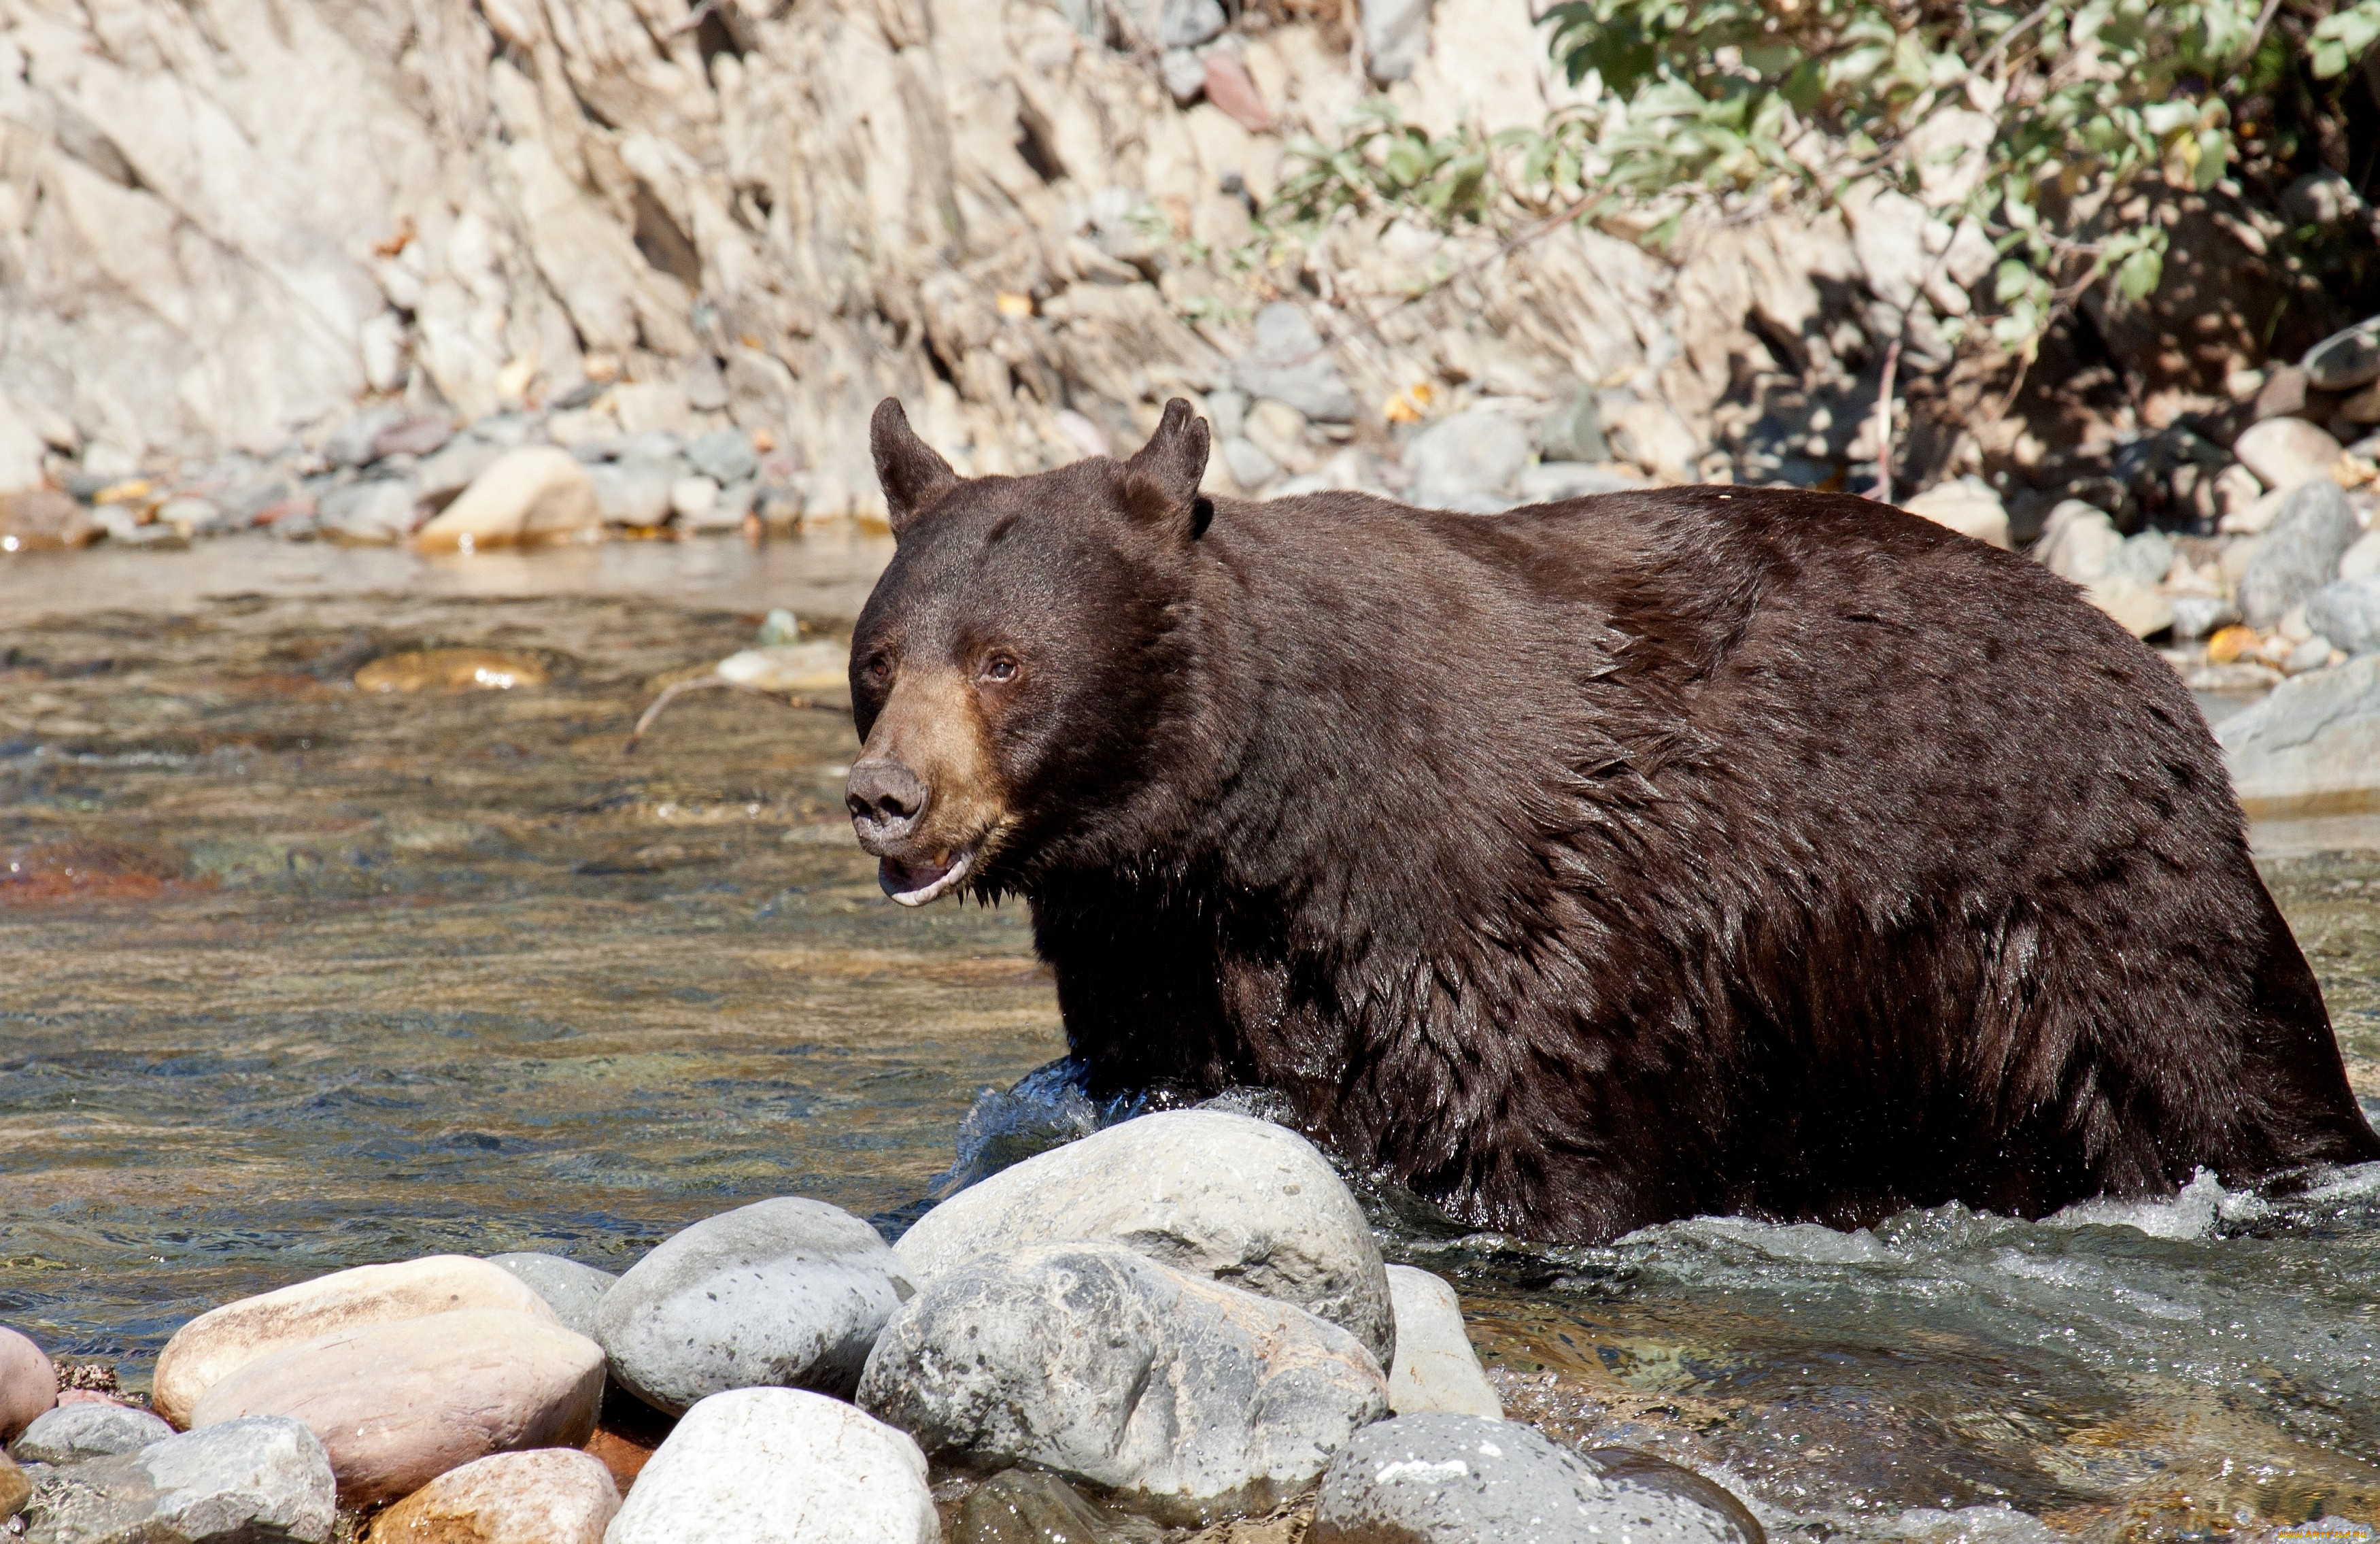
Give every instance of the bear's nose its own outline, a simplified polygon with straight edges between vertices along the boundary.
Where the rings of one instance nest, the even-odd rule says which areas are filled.
[[[853,767],[846,784],[846,804],[863,845],[871,849],[898,843],[910,834],[924,813],[930,797],[930,788],[905,765],[891,760],[863,760]]]

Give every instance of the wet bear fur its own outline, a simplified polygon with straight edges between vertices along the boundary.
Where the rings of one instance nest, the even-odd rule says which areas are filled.
[[[1026,898],[1075,1054],[1099,1091],[1278,1089],[1309,1135],[1356,1167],[1384,1172],[1464,1222],[1534,1238],[1597,1242],[1661,1220],[1726,1212],[1849,1225],[1944,1201],[2035,1217],[2089,1197],[2168,1195],[2204,1166],[2231,1184],[2380,1153],[2350,1090],[2316,982],[2253,866],[2218,749],[2174,672],[2045,568],[1876,502],[1812,492],[1686,487],[1589,497],[1480,518],[1333,492],[1256,504],[1200,495],[1207,429],[1178,401],[1144,451],[1025,478],[958,479],[886,403],[875,442],[899,546],[856,629],[852,678],[864,761],[977,805],[974,894]],[[916,723],[975,747],[968,788],[905,764],[887,712],[913,672],[970,682]],[[917,856],[854,793],[862,838],[894,874]]]

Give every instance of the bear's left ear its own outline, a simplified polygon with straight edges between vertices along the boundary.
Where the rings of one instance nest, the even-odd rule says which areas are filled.
[[[1173,529],[1186,543],[1201,535],[1211,514],[1198,492],[1209,456],[1209,427],[1183,398],[1169,400],[1160,422],[1148,443],[1123,464],[1121,476],[1123,502],[1128,513],[1140,523]]]
[[[959,479],[947,461],[913,432],[898,397],[886,397],[876,407],[870,424],[871,449],[880,486],[887,501],[890,523],[896,540],[906,531],[917,515]]]

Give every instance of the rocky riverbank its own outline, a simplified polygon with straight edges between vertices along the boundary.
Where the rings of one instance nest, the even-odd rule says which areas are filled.
[[[147,1408],[110,1389],[61,1388],[55,1365],[20,1333],[0,1331],[0,1519],[32,1544],[198,1544],[261,1538],[516,1544],[662,1544],[730,1538],[759,1544],[1013,1544],[1172,1538],[1448,1544],[1636,1538],[1661,1544],[1762,1544],[1763,1527],[1741,1501],[1712,1480],[1640,1452],[1572,1450],[1503,1418],[1444,1281],[1383,1261],[1360,1207],[1318,1151],[1287,1129],[1225,1109],[1148,1114],[1005,1169],[946,1202],[895,1243],[827,1203],[788,1197],[747,1205],[689,1225],[617,1277],[551,1255],[440,1256],[346,1270],[216,1307],[181,1327],[160,1357]]]

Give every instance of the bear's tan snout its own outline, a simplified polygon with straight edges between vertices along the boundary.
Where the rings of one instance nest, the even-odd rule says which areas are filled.
[[[854,764],[846,784],[846,802],[861,845],[872,855],[881,857],[914,833],[932,800],[931,786],[904,763],[888,758],[869,758]]]

